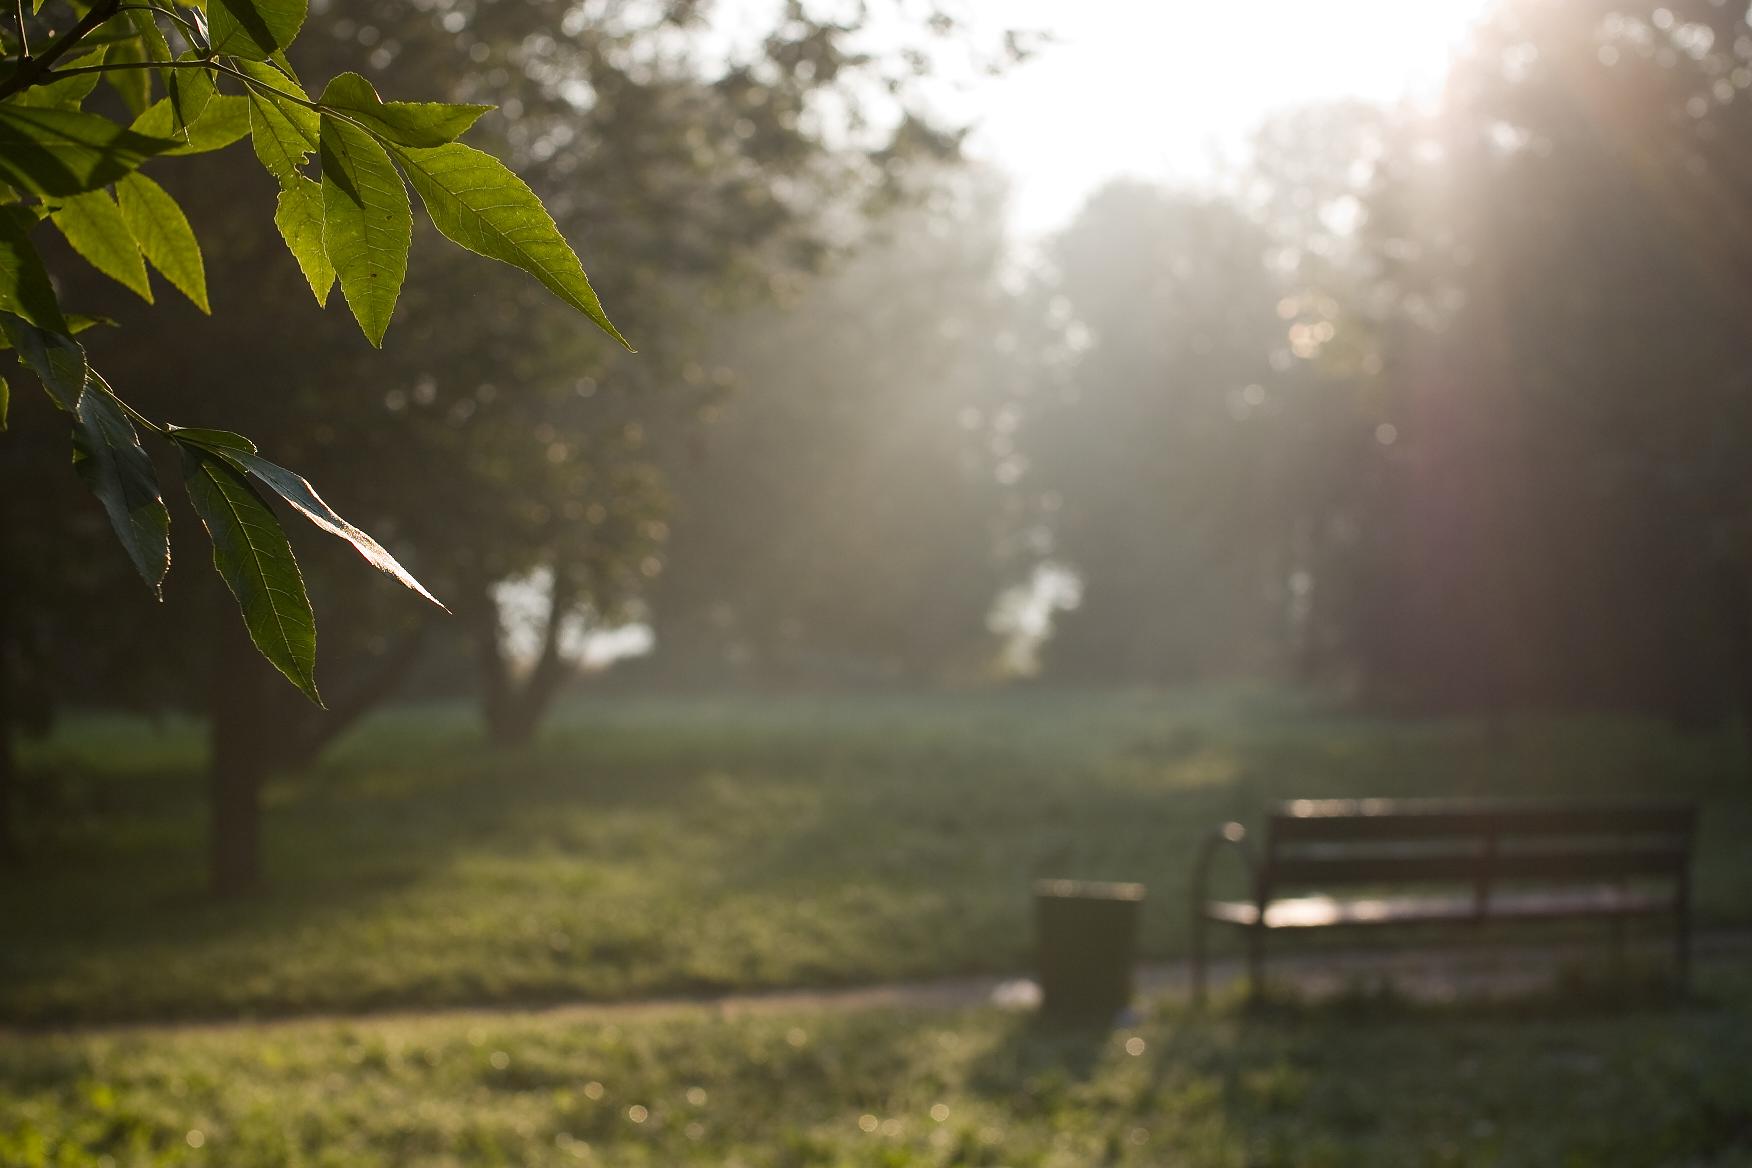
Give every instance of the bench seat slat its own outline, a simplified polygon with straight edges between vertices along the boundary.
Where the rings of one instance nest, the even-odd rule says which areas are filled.
[[[1649,847],[1620,850],[1505,852],[1490,856],[1465,854],[1349,856],[1287,855],[1273,859],[1268,866],[1270,884],[1302,885],[1382,883],[1429,881],[1466,881],[1474,879],[1580,881],[1621,877],[1678,875],[1687,865],[1688,852],[1682,848]]]
[[[1309,896],[1272,901],[1266,908],[1264,926],[1268,929],[1308,928],[1347,925],[1377,925],[1470,920],[1477,915],[1478,902],[1470,895],[1450,896],[1409,896],[1342,899],[1325,896]],[[1673,892],[1601,886],[1534,892],[1499,893],[1488,898],[1486,918],[1532,919],[1669,913],[1677,907]],[[1240,901],[1209,901],[1203,908],[1207,919],[1251,928],[1259,919],[1256,905]]]
[[[1683,835],[1692,831],[1696,815],[1695,805],[1669,802],[1624,803],[1583,806],[1535,801],[1401,800],[1299,800],[1277,805],[1268,819],[1272,834],[1284,842],[1311,840],[1422,839],[1452,837],[1574,835],[1625,833]]]

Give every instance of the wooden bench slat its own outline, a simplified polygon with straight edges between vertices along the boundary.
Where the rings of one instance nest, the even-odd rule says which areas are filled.
[[[1203,991],[1205,922],[1239,925],[1246,930],[1249,983],[1256,993],[1261,983],[1265,935],[1274,930],[1429,922],[1469,924],[1498,919],[1614,918],[1657,914],[1673,916],[1676,963],[1682,983],[1689,971],[1691,883],[1689,869],[1698,816],[1696,805],[1668,801],[1568,804],[1547,800],[1299,800],[1278,805],[1266,819],[1263,843],[1255,848],[1240,825],[1230,824],[1208,837],[1194,868],[1192,974],[1195,997]],[[1251,878],[1251,899],[1219,901],[1206,898],[1209,864],[1221,844],[1238,846]],[[1280,895],[1283,890],[1310,892],[1343,885],[1360,886],[1356,896]]]
[[[1543,880],[1569,882],[1643,876],[1675,876],[1685,869],[1689,852],[1681,848],[1653,847],[1619,850],[1515,852],[1386,856],[1281,856],[1267,861],[1264,877],[1269,886],[1461,881]]]
[[[1323,895],[1275,900],[1267,906],[1264,925],[1267,930],[1306,928],[1448,922],[1469,920],[1479,917],[1477,899],[1467,896],[1394,897],[1339,899]],[[1488,898],[1483,919],[1557,919],[1575,916],[1660,914],[1674,911],[1676,901],[1672,891],[1629,890],[1605,886],[1552,891],[1500,893]],[[1250,927],[1258,921],[1257,905],[1240,901],[1211,901],[1204,906],[1205,916],[1216,921]]]
[[[1374,800],[1298,800],[1276,805],[1269,817],[1269,830],[1280,841],[1394,839],[1536,835],[1684,835],[1694,830],[1696,806],[1670,802],[1635,802],[1581,806],[1536,801]]]

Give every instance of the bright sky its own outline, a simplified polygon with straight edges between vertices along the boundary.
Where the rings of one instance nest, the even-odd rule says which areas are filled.
[[[1032,62],[972,91],[963,112],[980,124],[969,150],[1013,175],[1013,222],[1023,237],[1034,237],[1067,223],[1091,190],[1118,175],[1194,182],[1212,175],[1220,158],[1236,159],[1250,129],[1275,110],[1322,98],[1357,97],[1383,101],[1433,94],[1456,46],[1486,0],[979,0],[979,15],[1001,26],[1048,29],[1059,39]]]

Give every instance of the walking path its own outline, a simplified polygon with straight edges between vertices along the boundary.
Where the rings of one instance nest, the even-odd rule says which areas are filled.
[[[707,1014],[730,1017],[754,1014],[883,1008],[952,1009],[989,1005],[1023,1010],[1038,1003],[1038,988],[1024,976],[981,975],[825,989],[791,989],[708,996],[678,996],[609,1002],[529,1003],[385,1010],[350,1014],[308,1014],[266,1019],[113,1023],[25,1029],[0,1028],[0,1034],[186,1032],[283,1028],[325,1023],[412,1022],[440,1018],[501,1018],[513,1015],[564,1022],[616,1021],[654,1015]],[[1577,942],[1558,945],[1480,945],[1441,948],[1286,951],[1269,957],[1267,979],[1306,998],[1328,997],[1360,986],[1387,985],[1400,995],[1425,1001],[1514,997],[1550,988],[1567,971],[1596,968],[1610,959],[1602,945]],[[1752,930],[1720,930],[1694,936],[1694,962],[1703,970],[1730,964],[1752,965]],[[1149,963],[1138,968],[1136,983],[1141,997],[1184,996],[1189,988],[1185,961]],[[1218,958],[1209,963],[1208,981],[1212,994],[1219,997],[1242,982],[1246,974],[1239,958]],[[1658,970],[1670,954],[1665,945],[1634,948],[1632,953]]]

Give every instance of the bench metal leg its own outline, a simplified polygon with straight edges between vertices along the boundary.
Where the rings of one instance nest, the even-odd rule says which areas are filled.
[[[1691,952],[1691,898],[1690,873],[1688,869],[1681,874],[1676,888],[1675,905],[1675,953],[1680,992],[1688,994],[1690,986]]]
[[[1256,1002],[1261,998],[1263,987],[1262,978],[1263,970],[1265,927],[1256,925],[1248,929],[1248,963],[1249,999]]]
[[[1203,1005],[1205,1001],[1206,983],[1205,921],[1202,913],[1195,908],[1192,916],[1190,938],[1190,989],[1192,1002],[1196,1005]]]

